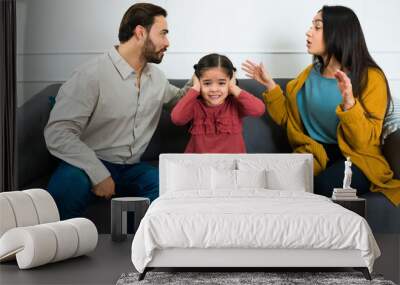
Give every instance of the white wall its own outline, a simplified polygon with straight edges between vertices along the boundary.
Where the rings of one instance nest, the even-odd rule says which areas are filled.
[[[257,61],[263,61],[274,77],[293,77],[311,62],[311,57],[306,53],[305,34],[315,13],[325,4],[339,4],[347,6],[355,10],[362,24],[370,52],[387,75],[393,96],[400,98],[400,18],[400,0],[344,0],[340,1],[300,0],[246,0],[160,0],[158,1],[146,1],[161,5],[167,10],[171,45],[160,67],[171,78],[189,78],[193,71],[192,67],[202,55],[211,52],[218,52],[228,55],[237,67],[247,58]],[[68,79],[73,69],[86,60],[104,52],[118,42],[118,29],[121,18],[126,9],[136,1],[122,0],[17,0],[17,76],[18,106],[48,85]],[[239,71],[239,78],[243,77],[243,73]]]

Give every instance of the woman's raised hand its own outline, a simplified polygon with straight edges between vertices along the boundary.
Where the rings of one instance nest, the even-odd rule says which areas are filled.
[[[276,84],[269,73],[266,70],[263,64],[261,63],[258,65],[254,63],[249,60],[246,60],[242,65],[242,70],[245,71],[247,77],[254,79],[265,86],[269,91],[273,89],[274,88]]]
[[[339,70],[338,69],[334,75],[338,82],[338,87],[342,95],[343,100],[342,103],[342,108],[344,111],[348,110],[353,107],[355,103],[355,99],[353,95],[351,80],[350,79],[345,72]]]

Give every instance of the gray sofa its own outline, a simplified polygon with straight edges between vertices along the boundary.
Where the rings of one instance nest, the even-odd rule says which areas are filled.
[[[48,153],[43,136],[43,129],[47,122],[50,110],[49,96],[55,96],[61,84],[55,84],[49,86],[34,96],[17,110],[17,120],[18,186],[19,190],[36,187],[46,188],[49,177],[57,164],[57,160]],[[248,153],[286,153],[291,152],[285,132],[273,122],[267,114],[260,118],[246,118],[244,122],[244,135]],[[182,153],[188,140],[187,128],[177,127],[171,123],[169,113],[163,112],[160,122],[151,142],[142,158],[145,161],[150,161],[157,165],[159,153]],[[373,231],[377,233],[400,233],[400,207],[394,207],[381,193],[369,193],[361,197],[367,198],[367,219]],[[100,233],[110,233],[110,201],[99,198],[88,210],[85,216],[91,219],[96,225]],[[385,155],[395,173],[396,178],[400,178],[400,131],[396,131],[386,139],[383,149]],[[240,86],[244,89],[259,97],[264,90],[262,86],[252,80],[245,79],[239,81]],[[186,80],[171,80],[171,84],[182,87]],[[283,88],[289,79],[278,79],[277,81]]]

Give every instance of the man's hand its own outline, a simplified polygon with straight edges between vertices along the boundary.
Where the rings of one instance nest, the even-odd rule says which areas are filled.
[[[92,191],[96,196],[103,197],[107,199],[110,199],[114,194],[115,196],[115,184],[111,176],[110,176],[94,186],[92,190]]]

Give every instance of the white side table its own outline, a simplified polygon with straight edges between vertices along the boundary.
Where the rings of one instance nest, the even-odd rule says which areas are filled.
[[[119,198],[113,198],[111,201],[111,237],[113,241],[124,241],[127,237],[127,212],[134,212],[134,233],[135,233],[150,204],[150,200],[148,198],[140,197],[121,197]]]

